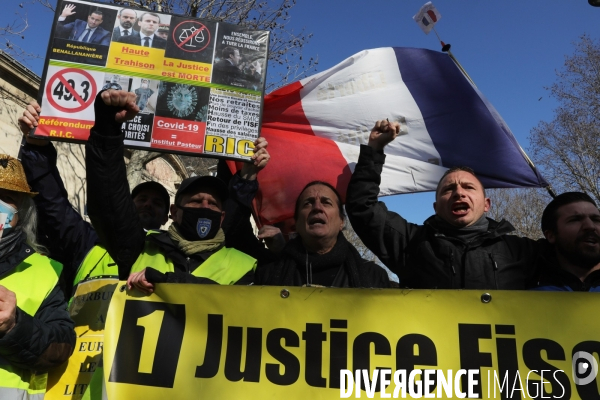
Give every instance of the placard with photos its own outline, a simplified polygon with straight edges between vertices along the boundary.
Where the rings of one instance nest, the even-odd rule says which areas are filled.
[[[140,113],[134,118],[122,124],[126,147],[177,153],[203,155],[233,159],[249,159],[252,155],[253,143],[259,135],[261,122],[269,43],[269,32],[225,23],[87,1],[63,0],[57,6],[38,100],[42,108],[38,127],[30,133],[32,137],[85,143],[94,124],[94,100],[100,91],[108,89],[126,90],[135,94]]]

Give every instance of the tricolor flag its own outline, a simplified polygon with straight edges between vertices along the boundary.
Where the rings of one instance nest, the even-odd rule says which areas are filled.
[[[435,24],[441,19],[441,15],[439,12],[431,2],[428,2],[424,5],[423,5],[419,11],[413,18],[425,33],[425,34],[429,34],[433,28]]]
[[[314,180],[326,181],[334,185],[345,199],[346,188],[358,157],[360,144],[366,144],[375,120],[387,119],[401,123],[403,134],[385,148],[387,156],[382,176],[381,195],[433,191],[444,171],[453,166],[464,165],[472,167],[487,188],[512,187],[542,187],[547,185],[543,178],[527,164],[524,154],[508,127],[494,108],[466,78],[446,54],[430,50],[407,48],[381,48],[362,51],[328,70],[281,88],[265,97],[261,135],[268,139],[271,162],[259,175],[260,190],[254,205],[261,224],[276,224],[292,219],[295,199],[307,183]]]

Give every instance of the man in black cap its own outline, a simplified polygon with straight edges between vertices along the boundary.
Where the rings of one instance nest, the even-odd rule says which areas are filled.
[[[50,141],[31,138],[27,136],[31,129],[37,126],[41,109],[35,101],[27,106],[19,120],[20,127],[24,135],[24,140],[19,154],[28,180],[33,190],[40,193],[34,198],[40,220],[45,222],[40,225],[40,241],[50,252],[55,259],[64,265],[63,274],[67,282],[73,282],[73,288],[84,281],[101,276],[108,277],[118,277],[117,266],[100,242],[94,228],[82,218],[69,202],[67,193],[57,167],[57,151]],[[170,202],[169,192],[158,182],[145,182],[136,186],[131,193],[136,212],[139,217],[143,228],[147,230],[158,229],[167,222]]]
[[[191,275],[201,280],[207,279],[220,284],[251,283],[256,265],[255,259],[237,250],[225,246],[225,235],[221,227],[225,218],[224,205],[228,195],[227,186],[218,178],[209,176],[188,178],[182,182],[170,210],[173,223],[168,231],[144,231],[138,218],[132,218],[134,205],[129,194],[123,158],[123,134],[121,130],[121,123],[132,118],[140,111],[135,102],[135,94],[122,91],[108,90],[100,93],[95,100],[95,112],[96,120],[86,147],[86,158],[88,186],[88,212],[102,242],[118,265],[120,279],[126,279],[130,272],[141,272],[130,279],[130,283],[143,289],[153,282],[176,282],[189,281]],[[268,163],[267,141],[260,137],[255,144],[254,155],[251,162],[244,165],[241,176],[248,186],[255,187],[256,174]]]
[[[254,280],[254,272],[257,260],[233,248],[225,247],[225,235],[221,226],[225,217],[224,204],[228,196],[227,186],[220,179],[210,176],[197,176],[183,180],[177,192],[174,204],[170,206],[173,223],[166,232],[151,232],[147,235],[145,249],[133,266],[128,280],[129,288],[134,286],[146,293],[152,293],[155,283],[168,282],[188,282],[228,284],[251,284]]]

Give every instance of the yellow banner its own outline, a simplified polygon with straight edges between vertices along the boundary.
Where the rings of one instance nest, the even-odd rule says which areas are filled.
[[[93,373],[101,359],[104,337],[104,329],[110,301],[119,280],[113,279],[97,279],[79,284],[69,306],[70,315],[75,323],[76,342],[73,354],[63,365],[49,371],[47,392],[45,398],[47,400],[68,399],[77,400],[81,398],[91,379]]]
[[[392,290],[181,285],[158,285],[155,294],[145,297],[136,292],[116,291],[108,315],[104,357],[105,382],[109,399],[141,398],[146,399],[246,399],[281,398],[288,399],[393,398],[413,397],[440,398],[524,398],[597,399],[599,390],[596,378],[600,345],[600,324],[596,317],[600,304],[600,296],[592,293],[561,293],[504,291]]]

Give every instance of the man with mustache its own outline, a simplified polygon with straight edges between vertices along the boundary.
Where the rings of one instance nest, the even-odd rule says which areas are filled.
[[[589,195],[579,192],[567,192],[558,196],[549,203],[542,215],[542,230],[552,249],[541,257],[543,267],[540,271],[541,276],[538,280],[536,290],[559,291],[583,291],[600,292],[600,212],[595,202]]]
[[[485,213],[491,208],[491,200],[485,196],[485,189],[471,168],[465,167],[454,167],[445,172],[437,186],[434,206],[435,214],[420,225],[410,223],[396,213],[388,211],[384,203],[377,200],[385,156],[383,148],[398,136],[401,127],[398,123],[381,120],[376,123],[370,134],[368,145],[361,145],[359,159],[348,187],[346,210],[353,228],[367,247],[391,270],[398,275],[401,287],[428,289],[526,289],[535,279],[535,267],[541,246],[540,242],[510,234],[516,229],[506,220],[498,222],[485,217]]]

